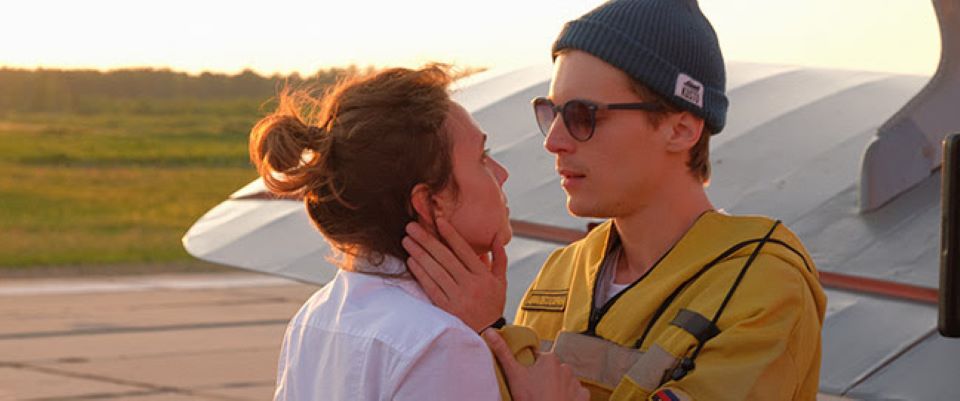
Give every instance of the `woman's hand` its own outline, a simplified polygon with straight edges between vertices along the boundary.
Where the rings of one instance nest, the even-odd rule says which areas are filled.
[[[510,390],[511,395],[515,401],[589,401],[590,397],[588,390],[582,387],[570,368],[564,364],[552,353],[540,353],[532,366],[524,366],[515,360],[509,348],[502,338],[494,329],[483,330],[482,335],[501,366]]]
[[[466,241],[446,220],[441,218],[436,220],[439,233],[449,247],[441,242],[416,222],[409,223],[406,228],[408,236],[403,239],[402,244],[410,255],[407,265],[433,303],[440,308],[456,316],[477,332],[486,328],[502,316],[506,295],[506,255],[503,242],[499,237],[494,239],[492,246],[492,258],[486,254],[478,256]]]

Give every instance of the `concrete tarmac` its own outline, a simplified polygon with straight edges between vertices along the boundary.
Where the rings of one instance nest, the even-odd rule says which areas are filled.
[[[271,400],[274,388],[277,358],[287,322],[318,286],[250,273],[190,274],[151,276],[124,276],[89,279],[0,279],[0,401],[87,401],[91,400],[132,401],[220,401]],[[817,401],[842,401],[848,398],[820,394]]]
[[[0,279],[0,400],[46,401],[113,400],[150,401],[172,400],[268,400],[272,398],[278,353],[287,321],[318,287],[250,273],[220,273],[61,279]]]

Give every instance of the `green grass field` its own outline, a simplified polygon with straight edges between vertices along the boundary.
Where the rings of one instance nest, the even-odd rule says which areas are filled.
[[[220,100],[105,100],[93,111],[54,114],[46,113],[0,113],[0,268],[7,270],[41,266],[163,263],[187,263],[193,259],[183,250],[180,239],[194,221],[232,192],[257,176],[247,159],[246,142],[250,127],[262,114],[260,107],[263,99]]]

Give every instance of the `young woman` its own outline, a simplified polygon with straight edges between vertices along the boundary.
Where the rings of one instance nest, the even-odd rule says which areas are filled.
[[[487,268],[504,268],[503,246],[512,236],[502,187],[508,172],[487,154],[484,134],[463,108],[450,99],[447,88],[452,79],[442,66],[429,66],[418,70],[390,69],[371,76],[348,79],[332,87],[319,100],[304,92],[284,92],[277,111],[258,122],[250,134],[250,155],[267,187],[275,194],[301,196],[311,219],[338,253],[338,275],[309,299],[288,324],[280,356],[275,400],[499,400],[500,394],[491,354],[477,330],[431,304],[420,285],[407,272],[404,262],[409,256],[401,244],[407,224],[414,221],[432,229],[447,223],[463,235],[463,245],[472,249]],[[576,385],[569,370],[554,367],[555,386]],[[535,396],[549,396],[548,392],[535,391]],[[487,257],[494,250],[494,261]]]

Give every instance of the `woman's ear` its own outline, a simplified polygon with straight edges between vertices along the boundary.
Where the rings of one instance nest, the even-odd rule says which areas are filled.
[[[416,184],[411,191],[411,203],[417,216],[417,221],[426,227],[434,227],[435,207],[435,203],[431,192],[425,183]]]
[[[667,142],[667,150],[675,153],[687,152],[696,145],[703,133],[704,123],[703,119],[697,117],[691,113],[684,111],[685,112],[676,113],[668,117],[669,126],[671,128]]]
[[[427,228],[436,229],[436,219],[441,218],[448,217],[448,209],[454,208],[454,204],[450,190],[444,190],[438,193],[432,193],[426,184],[420,183],[415,186],[411,192],[411,203],[417,216],[417,221]]]

